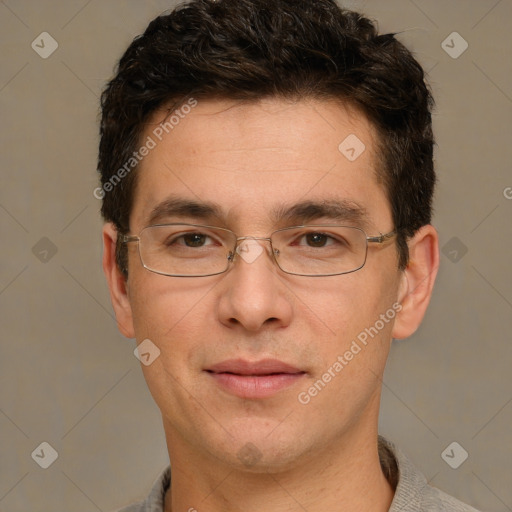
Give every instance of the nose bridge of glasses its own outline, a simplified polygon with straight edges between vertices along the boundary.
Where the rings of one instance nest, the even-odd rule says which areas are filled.
[[[247,236],[241,236],[243,237],[238,237],[236,238],[237,244],[238,246],[238,242],[246,240],[266,241],[270,241],[272,239],[268,237]]]
[[[247,263],[252,263],[257,260],[264,251],[265,250],[262,242],[269,242],[271,247],[271,239],[268,237],[244,236],[242,237],[237,237],[236,241],[235,252],[238,255]]]

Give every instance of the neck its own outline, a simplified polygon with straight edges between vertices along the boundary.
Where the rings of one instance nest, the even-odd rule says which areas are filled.
[[[384,475],[379,460],[376,431],[366,435],[346,436],[338,445],[336,451],[331,448],[303,457],[301,461],[286,469],[266,468],[256,472],[221,464],[215,459],[210,459],[187,450],[171,450],[172,486],[167,493],[165,503],[165,512],[191,511],[228,512],[275,512],[285,510],[293,512],[348,511],[388,512],[394,491]]]

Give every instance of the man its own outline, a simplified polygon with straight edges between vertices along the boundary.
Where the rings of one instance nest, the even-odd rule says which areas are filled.
[[[468,511],[475,510],[429,486],[403,454],[377,434],[382,377],[392,338],[409,337],[419,326],[430,299],[438,265],[438,237],[430,222],[434,175],[432,156],[431,99],[420,65],[392,35],[378,35],[371,22],[358,14],[340,9],[333,0],[194,0],[171,13],[154,20],[122,57],[117,73],[103,94],[99,168],[102,180],[104,228],[104,266],[120,331],[126,336],[136,338],[147,384],[162,413],[170,463],[145,502],[129,507],[125,511],[389,511]]]

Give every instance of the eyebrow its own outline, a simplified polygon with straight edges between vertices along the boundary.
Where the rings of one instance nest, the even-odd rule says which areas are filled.
[[[318,219],[324,219],[337,222],[348,222],[364,227],[368,225],[367,210],[356,202],[342,199],[332,199],[316,201],[309,200],[288,206],[280,206],[273,208],[270,212],[270,219],[277,225],[294,225],[305,224]],[[199,201],[177,197],[170,197],[155,206],[150,213],[148,225],[158,224],[172,218],[200,220],[205,221],[221,220],[225,218],[222,208],[219,204],[213,202]]]
[[[149,217],[149,225],[155,224],[161,222],[170,217],[187,218],[191,218],[205,221],[210,219],[222,217],[222,211],[220,205],[210,202],[202,202],[176,197],[170,197],[157,205],[152,210]]]
[[[280,207],[273,210],[272,215],[275,221],[282,224],[305,224],[323,218],[338,222],[349,222],[353,224],[358,224],[364,227],[368,225],[368,218],[366,209],[362,206],[355,202],[342,199],[331,199],[333,200],[311,201],[304,201],[289,207]]]

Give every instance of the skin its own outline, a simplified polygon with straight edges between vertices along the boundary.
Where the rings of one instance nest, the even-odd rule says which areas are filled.
[[[409,337],[420,324],[432,293],[438,262],[438,238],[433,226],[423,226],[410,241],[410,264],[400,272],[395,244],[369,245],[367,261],[362,270],[346,275],[314,278],[288,275],[280,271],[271,258],[268,243],[262,241],[263,254],[250,264],[238,257],[227,273],[213,277],[181,278],[158,275],[142,268],[135,243],[129,245],[129,273],[126,282],[114,262],[116,231],[110,223],[104,226],[104,266],[120,331],[139,343],[148,337],[162,352],[151,365],[142,367],[150,390],[161,411],[172,469],[172,485],[165,500],[165,511],[298,511],[351,510],[388,511],[394,493],[380,469],[376,443],[381,381],[392,338]],[[369,236],[394,230],[390,206],[375,170],[377,135],[372,125],[356,110],[332,101],[286,101],[274,98],[254,103],[215,100],[201,101],[141,162],[130,223],[134,236],[147,226],[152,209],[170,196],[218,204],[221,211],[215,218],[171,217],[162,221],[211,224],[231,229],[240,236],[265,236],[289,223],[271,217],[270,211],[305,201],[349,201],[360,206],[365,215],[360,220]],[[265,399],[243,399],[224,392],[205,370],[208,366],[234,357],[254,361],[273,357],[307,372],[295,384]],[[360,332],[371,326],[397,302],[403,309],[305,406],[298,401],[298,394],[309,389],[343,355]],[[361,156],[351,163],[337,148],[349,134],[355,134],[367,147]],[[163,118],[158,111],[145,130],[143,141]],[[256,455],[249,462],[240,455],[249,445]],[[329,217],[321,217],[314,223],[333,223]]]

